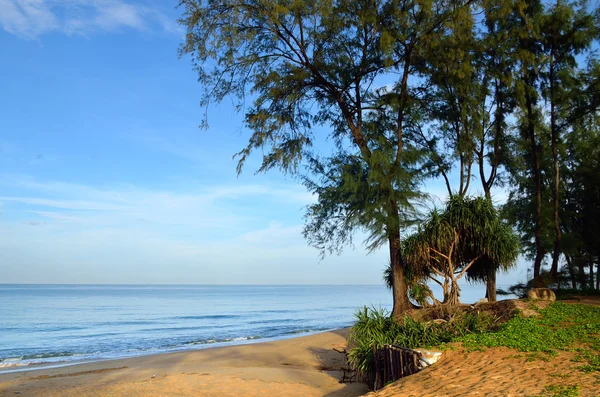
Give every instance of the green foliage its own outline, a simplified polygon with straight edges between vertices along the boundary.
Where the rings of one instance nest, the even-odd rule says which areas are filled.
[[[551,277],[557,282],[558,265],[560,254],[566,254],[570,275],[581,274],[576,262],[598,257],[598,252],[593,252],[596,245],[586,242],[598,238],[590,219],[594,219],[594,202],[583,203],[584,190],[593,195],[588,186],[595,184],[591,179],[579,179],[587,164],[595,164],[597,156],[588,156],[589,150],[581,150],[587,147],[597,147],[598,124],[599,94],[597,77],[589,79],[598,61],[593,49],[597,44],[599,23],[598,12],[587,1],[535,2],[525,2],[518,15],[510,10],[505,27],[513,31],[508,40],[516,48],[513,67],[509,70],[515,81],[513,90],[517,105],[515,115],[516,123],[504,161],[510,178],[510,195],[504,211],[521,236],[521,242],[527,257],[534,259],[534,277],[538,278],[547,255],[552,254]]]
[[[572,288],[556,288],[560,285],[552,281],[549,272],[545,271],[542,271],[541,278],[548,287],[553,290],[558,300],[568,299],[577,296],[600,296],[600,290],[592,289],[586,287],[582,289]],[[498,290],[498,295],[515,295],[520,298],[527,298],[527,292],[534,287],[534,280],[530,280],[525,283],[519,283],[512,285],[506,290]],[[564,273],[560,272],[558,276],[567,275]],[[583,277],[586,282],[584,285],[588,285],[587,284],[587,277]]]
[[[563,289],[554,291],[556,295],[557,299],[561,300],[562,299],[566,299],[571,298],[575,296],[589,296],[591,297],[596,296],[600,296],[600,290],[592,289]]]
[[[352,242],[352,232],[362,229],[369,233],[368,248],[375,248],[387,242],[394,251],[400,246],[400,229],[406,226],[406,213],[411,213],[412,199],[419,196],[418,186],[430,173],[423,149],[414,143],[413,136],[423,123],[421,94],[423,90],[420,50],[446,35],[446,24],[471,8],[471,1],[407,1],[400,6],[395,1],[265,0],[180,0],[183,15],[179,22],[186,28],[186,37],[179,54],[190,54],[203,92],[201,102],[205,106],[231,98],[245,115],[245,123],[251,133],[248,143],[237,155],[239,173],[253,151],[263,153],[259,172],[276,168],[288,173],[301,174],[306,164],[309,175],[304,180],[309,190],[318,196],[318,201],[307,209],[304,236],[324,254],[338,251],[343,244]],[[395,286],[394,312],[400,313],[409,306],[407,291],[400,285]],[[322,146],[323,152],[312,146],[321,139],[314,134],[324,130],[334,147]],[[393,253],[394,268],[401,272],[402,264]],[[392,83],[389,89],[379,86],[382,77]],[[251,106],[245,102],[252,96]]]
[[[355,368],[368,380],[370,375],[374,369],[374,363],[373,348],[382,346],[386,344],[394,344],[404,347],[411,348],[439,346],[455,339],[469,334],[485,332],[491,328],[493,324],[492,318],[488,315],[462,312],[455,313],[450,321],[445,321],[440,323],[418,321],[410,317],[406,317],[400,322],[395,321],[385,309],[366,308],[356,312],[355,316],[357,320],[353,326],[349,338],[349,345],[351,349],[349,353],[349,362]]]
[[[422,171],[419,161],[419,156],[408,142],[404,145],[405,161],[392,172],[387,172],[380,176],[381,166],[371,166],[358,156],[339,153],[335,156],[323,159],[311,158],[308,163],[309,176],[304,176],[302,180],[307,189],[318,197],[318,201],[308,206],[305,213],[305,226],[302,233],[309,243],[323,254],[340,253],[346,245],[352,244],[352,238],[357,228],[368,232],[366,243],[369,250],[375,249],[388,242],[386,230],[390,228],[398,229],[410,226],[419,218],[416,206],[424,197],[419,190],[420,178],[416,175]],[[391,201],[398,203],[398,212],[394,215],[387,210],[385,205]],[[387,178],[392,178],[395,188],[391,189]],[[383,147],[376,152],[383,152]],[[411,155],[414,161],[409,161]]]
[[[355,315],[357,320],[351,330],[349,341],[350,350],[349,355],[350,364],[356,368],[367,382],[371,379],[374,368],[373,349],[390,343],[409,348],[420,348],[435,347],[442,350],[448,342],[461,342],[465,348],[471,351],[494,347],[507,347],[528,353],[527,360],[536,360],[547,361],[561,350],[575,351],[584,364],[577,367],[580,371],[587,372],[600,371],[600,307],[555,303],[540,311],[540,316],[533,318],[526,318],[518,315],[496,328],[493,317],[483,312],[479,313],[455,312],[447,322],[431,322],[417,321],[410,317],[406,317],[400,322],[394,321],[384,309],[367,308],[357,311]],[[516,355],[512,358],[519,358],[523,355]],[[576,349],[575,346],[585,346]]]
[[[580,386],[578,385],[560,386],[562,385],[553,385],[551,386],[546,386],[544,389],[544,394],[536,396],[531,397],[578,397],[580,394]]]
[[[411,301],[421,307],[428,307],[438,303],[435,298],[431,289],[426,283],[419,281],[411,272],[410,266],[404,273],[405,279],[408,289],[409,297]],[[393,289],[393,275],[390,263],[388,265],[384,270],[383,279],[385,284],[389,289]]]
[[[424,283],[414,283],[411,285],[409,285],[409,297],[421,307],[427,307],[436,302],[434,296],[433,298],[433,293],[431,289]]]
[[[519,251],[518,238],[507,225],[503,223],[491,200],[481,197],[472,198],[455,195],[449,199],[443,211],[433,210],[415,234],[406,238],[402,247],[407,264],[407,269],[416,276],[417,281],[428,278],[437,282],[444,287],[444,303],[458,303],[459,290],[457,280],[467,274],[471,280],[485,280],[498,270],[507,270],[515,264]],[[442,281],[437,280],[436,277],[441,277]],[[456,296],[450,297],[453,292]]]
[[[462,342],[467,349],[479,349],[483,347],[507,347],[526,352],[540,352],[552,355],[557,354],[557,350],[569,350],[578,345],[586,345],[596,353],[592,353],[587,349],[582,351],[582,357],[588,361],[585,370],[600,371],[600,360],[592,358],[598,356],[600,349],[598,342],[598,335],[600,335],[600,307],[581,305],[571,305],[557,302],[540,311],[540,316],[527,318],[518,315],[501,326],[496,332],[473,334],[467,335],[455,340]]]

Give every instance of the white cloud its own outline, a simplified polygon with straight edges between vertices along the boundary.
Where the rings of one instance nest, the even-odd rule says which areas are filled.
[[[0,0],[0,22],[5,30],[10,33],[27,38],[34,38],[41,34],[57,29],[59,25],[56,17],[49,7],[45,0]]]
[[[109,4],[105,7],[98,9],[98,13],[94,19],[95,24],[102,29],[110,31],[123,27],[128,27],[136,29],[140,29],[144,28],[144,22],[141,10],[138,8],[130,4],[116,2],[112,4]]]
[[[111,32],[126,29],[144,30],[157,26],[164,30],[172,32],[179,32],[179,28],[175,21],[168,17],[162,12],[153,7],[124,0],[0,0],[0,25],[5,31],[26,39],[34,39],[44,34],[52,32],[60,32],[70,34],[88,35],[97,31],[107,31]]]
[[[110,203],[104,202],[85,201],[77,200],[57,200],[42,198],[14,197],[0,197],[0,201],[9,202],[17,202],[30,205],[37,206],[50,207],[71,210],[82,210],[105,211],[124,209],[125,207],[120,207]]]

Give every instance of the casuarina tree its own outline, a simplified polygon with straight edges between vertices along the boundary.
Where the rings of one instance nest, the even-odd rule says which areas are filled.
[[[415,100],[421,49],[443,32],[445,23],[471,1],[351,0],[332,1],[324,0],[221,0],[182,0],[183,15],[180,22],[187,30],[181,54],[191,54],[202,88],[202,104],[207,105],[231,97],[244,113],[246,124],[252,133],[247,146],[238,154],[240,171],[251,152],[261,150],[264,156],[259,172],[278,167],[285,172],[297,172],[305,161],[314,159],[315,131],[323,131],[338,150],[328,157],[351,156],[352,162],[343,172],[355,170],[365,177],[370,187],[369,199],[377,200],[379,230],[388,247],[393,273],[393,314],[397,316],[410,306],[404,276],[400,233],[402,206],[398,191],[413,183],[398,183],[405,179],[409,153],[406,143],[411,114]],[[381,129],[369,127],[367,119],[376,119]]]

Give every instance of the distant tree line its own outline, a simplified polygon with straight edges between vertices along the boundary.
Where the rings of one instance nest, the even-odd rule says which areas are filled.
[[[181,0],[183,15],[180,22],[188,30],[180,54],[190,54],[201,85],[203,107],[231,98],[245,115],[245,124],[252,133],[247,146],[238,153],[238,173],[251,153],[259,149],[264,157],[259,172],[275,168],[299,176],[318,200],[307,208],[304,236],[324,254],[339,252],[358,230],[368,231],[368,248],[388,247],[395,317],[413,306],[408,296],[424,277],[439,271],[448,287],[443,301],[458,302],[456,274],[487,282],[488,299],[495,300],[495,271],[512,266],[516,258],[511,249],[518,246],[491,203],[494,187],[509,189],[510,197],[501,212],[519,234],[524,253],[534,261],[534,276],[541,284],[542,264],[549,261],[551,281],[557,279],[563,261],[575,286],[599,286],[593,270],[600,264],[599,217],[600,66],[596,52],[600,35],[599,9],[584,1],[482,0],[305,0]],[[433,211],[422,224],[419,204],[425,197],[425,183],[437,177],[445,183],[450,199],[444,211]],[[483,224],[464,224],[465,218],[452,218],[453,203],[468,209],[475,205],[490,216],[487,230]],[[481,233],[507,233],[503,253],[498,254],[481,244]],[[315,146],[317,130],[326,133],[332,150]],[[473,181],[478,180],[485,197],[481,200],[468,197]],[[460,245],[462,253],[456,257],[438,250]]]

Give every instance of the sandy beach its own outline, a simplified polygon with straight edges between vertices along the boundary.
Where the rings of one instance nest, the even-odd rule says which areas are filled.
[[[438,363],[417,374],[404,378],[376,392],[369,393],[367,386],[361,383],[339,383],[342,373],[340,369],[345,363],[344,356],[333,349],[345,349],[348,329],[338,330],[278,341],[164,354],[75,365],[66,367],[5,374],[0,374],[0,397],[29,396],[35,397],[76,396],[148,396],[153,397],[206,396],[304,396],[351,397],[365,395],[376,397],[416,396],[532,396],[547,395],[545,388],[578,385],[580,397],[600,397],[600,379],[595,372],[581,372],[577,367],[581,364],[575,351],[559,351],[556,357],[543,355],[537,358],[533,355],[506,348],[498,348],[467,352],[459,344],[445,351]]]
[[[76,365],[59,368],[4,374],[0,374],[0,396],[48,397],[53,396],[277,396],[359,396],[369,391],[362,383],[339,383],[344,356],[332,349],[344,349],[348,330],[339,330],[279,341],[156,355]]]

